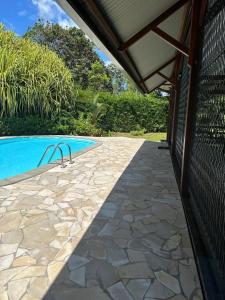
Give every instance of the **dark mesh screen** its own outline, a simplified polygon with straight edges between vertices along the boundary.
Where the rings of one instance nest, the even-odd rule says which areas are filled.
[[[210,255],[213,259],[213,266],[225,279],[225,0],[209,0],[208,7],[204,23],[200,50],[199,71],[198,78],[196,78],[196,112],[192,129],[191,154],[189,168],[189,186],[190,198],[192,209]]]
[[[185,118],[186,114],[186,107],[188,94],[189,76],[188,58],[184,56],[182,64],[181,80],[180,85],[180,93],[178,109],[177,124],[176,138],[175,149],[175,154],[177,166],[177,170],[178,174],[180,174],[182,162],[183,145],[184,139]]]

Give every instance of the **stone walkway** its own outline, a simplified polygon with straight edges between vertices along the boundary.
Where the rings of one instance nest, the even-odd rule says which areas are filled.
[[[138,139],[116,138],[98,138],[104,143],[99,147],[92,150],[75,159],[75,163],[64,169],[57,167],[43,174],[16,184],[0,188],[0,230],[1,234],[0,255],[0,300],[35,300],[39,299],[54,300],[103,300],[107,299],[124,300],[149,300],[160,299],[183,300],[187,299],[196,300],[202,299],[198,278],[183,211],[172,168],[168,150],[157,150],[157,144]]]

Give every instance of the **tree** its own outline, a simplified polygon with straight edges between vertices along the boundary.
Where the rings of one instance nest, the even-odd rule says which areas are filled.
[[[3,25],[0,25],[0,109],[1,115],[6,116],[12,115],[25,116],[26,114],[37,115],[55,115],[74,101],[72,86],[73,84],[71,73],[64,63],[56,54],[45,47],[36,44],[27,39],[18,37],[12,31],[5,31]]]
[[[111,80],[110,76],[109,76],[108,72],[106,72],[103,64],[98,61],[97,61],[92,64],[91,69],[88,73],[88,76],[89,86],[92,90],[97,91],[112,91]]]
[[[101,65],[103,72],[107,73],[106,67],[101,63],[99,58],[94,49],[94,45],[85,35],[80,29],[74,27],[72,28],[63,28],[57,24],[48,23],[44,23],[40,20],[31,28],[29,28],[25,36],[33,41],[46,46],[58,54],[58,56],[62,58],[66,65],[71,71],[73,76],[74,81],[83,88],[88,88],[89,84],[89,79],[88,74],[92,69],[92,65],[97,62]]]
[[[111,76],[112,83],[113,93],[118,93],[120,92],[128,89],[128,81],[127,79],[122,72],[122,71],[117,68],[114,64],[110,64],[108,67],[108,70]]]

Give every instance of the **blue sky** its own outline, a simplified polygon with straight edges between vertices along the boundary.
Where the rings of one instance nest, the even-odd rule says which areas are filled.
[[[15,32],[19,35],[22,35],[26,32],[27,28],[33,25],[37,19],[41,18],[45,21],[49,20],[48,21],[59,24],[63,27],[71,27],[76,25],[53,0],[0,0],[0,21],[4,24],[6,28],[11,30]],[[99,56],[106,64],[109,63],[109,59],[103,52],[98,49],[95,50]]]

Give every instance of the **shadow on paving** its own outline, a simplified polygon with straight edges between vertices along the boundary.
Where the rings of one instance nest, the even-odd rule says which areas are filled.
[[[67,258],[67,262],[43,299],[48,300],[87,300],[92,299],[96,300],[109,299],[169,299],[179,300],[188,299],[202,299],[185,220],[173,172],[168,150],[157,150],[158,143],[144,142],[143,144],[117,182],[96,216],[83,236],[71,255]]]

